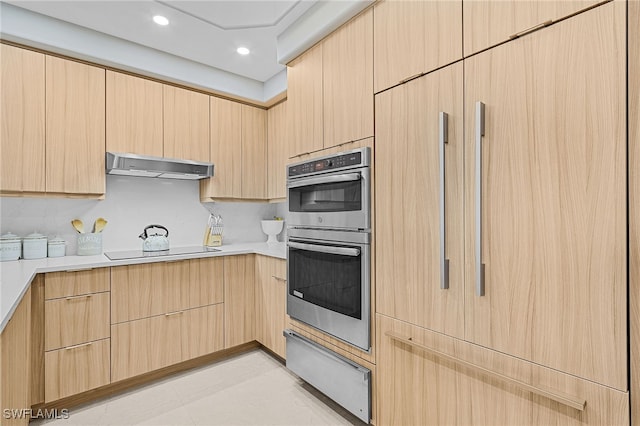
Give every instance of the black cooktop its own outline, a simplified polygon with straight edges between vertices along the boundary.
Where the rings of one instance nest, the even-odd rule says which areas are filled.
[[[120,251],[104,253],[111,260],[118,260],[165,256],[189,254],[194,254],[221,251],[218,249],[201,246],[192,246],[190,247],[182,247],[170,248],[169,250],[145,252],[141,250]]]

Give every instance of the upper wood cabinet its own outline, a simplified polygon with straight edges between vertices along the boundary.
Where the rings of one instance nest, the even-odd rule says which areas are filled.
[[[272,199],[286,199],[286,167],[288,155],[288,145],[290,141],[289,130],[289,100],[278,104],[267,110],[267,198]]]
[[[625,2],[611,2],[465,60],[465,198],[465,310],[465,336],[468,341],[618,389],[627,391],[627,179]],[[484,295],[477,294],[477,256],[484,265]],[[476,133],[479,124],[476,101],[484,102],[484,137]],[[477,149],[481,149],[481,169],[476,171]],[[480,213],[482,229],[475,227]]]
[[[210,119],[211,127],[210,138],[211,160],[214,164],[214,177],[201,181],[200,193],[202,201],[210,201],[214,199],[267,199],[266,189],[267,153],[267,124],[266,110],[215,97],[210,97]]]
[[[373,65],[373,11],[369,9],[334,32],[323,41],[323,56],[322,60],[323,80],[323,124],[324,148],[351,141],[373,136],[374,132]]]
[[[412,78],[451,63],[462,58],[462,1],[408,1],[386,0],[375,3],[374,9],[374,30],[373,34],[374,58],[374,91],[378,92]]]
[[[126,152],[140,155],[163,156],[163,85],[157,82],[112,71],[106,71],[106,150],[110,152]]]
[[[322,149],[323,145],[323,96],[322,75],[323,45],[320,43],[289,63],[287,67],[287,101],[289,105],[289,121],[290,141],[288,153],[290,157]]]
[[[376,246],[376,310],[380,313],[459,338],[464,338],[463,150],[463,67],[460,62],[376,95],[376,137],[375,192],[376,240],[383,242]],[[444,238],[446,252],[442,253],[441,238]],[[441,123],[441,112],[449,118]],[[443,273],[447,278],[446,285],[442,285]],[[445,164],[440,162],[442,154]],[[400,291],[397,283],[402,283]]]
[[[532,30],[558,20],[602,2],[597,0],[547,1],[529,1],[506,0],[502,1],[463,1],[464,57],[468,56]]]
[[[104,194],[105,190],[105,70],[95,67],[47,55],[46,60],[46,192],[77,194]]]
[[[164,157],[206,162],[210,162],[209,125],[209,96],[198,92],[167,85],[163,85],[163,107],[164,123],[163,127],[164,139]]]
[[[241,197],[248,199],[263,199],[267,198],[267,173],[267,117],[266,110],[259,108],[246,105],[241,105],[242,119],[242,186]]]
[[[1,129],[0,138],[0,191],[33,192],[45,192],[45,55],[0,43],[0,107],[2,115],[0,122]]]

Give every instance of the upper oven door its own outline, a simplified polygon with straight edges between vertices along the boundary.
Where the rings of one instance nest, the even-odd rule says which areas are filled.
[[[350,170],[288,180],[288,200],[289,220],[290,226],[359,230],[370,230],[370,167],[365,167]]]

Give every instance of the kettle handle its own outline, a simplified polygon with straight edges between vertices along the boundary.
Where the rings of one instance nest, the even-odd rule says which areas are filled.
[[[165,227],[161,225],[153,225],[153,224],[145,227],[143,231],[139,236],[139,238],[144,239],[146,239],[148,237],[147,230],[151,228],[155,228],[162,229],[166,232],[165,237],[168,237],[169,233],[168,229]]]

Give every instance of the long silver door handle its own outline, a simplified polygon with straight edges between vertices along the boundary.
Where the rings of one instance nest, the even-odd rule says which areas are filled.
[[[440,282],[440,289],[449,289],[449,259],[446,258],[446,211],[445,206],[446,200],[445,150],[445,146],[448,141],[448,114],[444,112],[439,112],[439,151],[440,173],[440,272],[441,277]]]
[[[312,178],[302,178],[298,181],[288,182],[287,187],[292,188],[314,185],[321,184],[326,184],[344,182],[357,181],[361,179],[361,173],[347,173],[345,174],[335,175],[318,177]]]
[[[476,123],[475,134],[476,140],[475,171],[476,201],[475,205],[476,209],[475,213],[476,239],[476,292],[477,296],[485,296],[485,266],[482,262],[482,143],[485,132],[485,104],[479,101],[476,104]]]
[[[290,247],[303,250],[323,253],[349,256],[356,257],[360,255],[360,249],[355,248],[341,247],[328,246],[313,244],[299,243],[289,241],[288,246]]]

